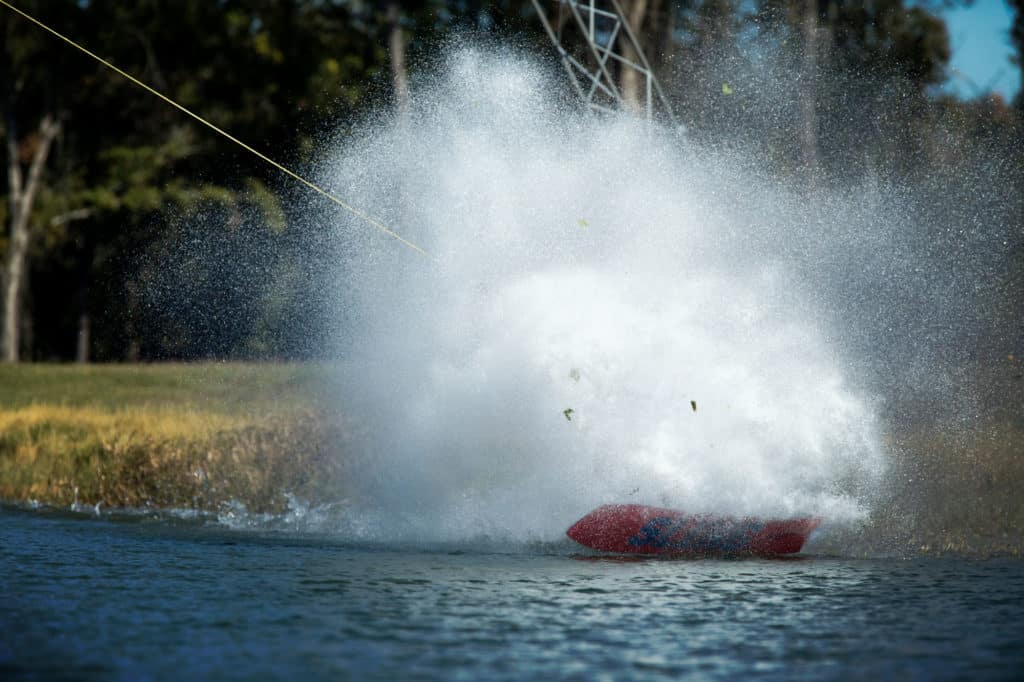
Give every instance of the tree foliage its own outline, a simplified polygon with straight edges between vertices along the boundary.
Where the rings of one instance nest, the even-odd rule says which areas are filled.
[[[3,131],[23,167],[39,144],[39,124],[48,113],[61,122],[32,211],[27,278],[19,308],[26,314],[20,349],[26,359],[81,358],[82,333],[87,356],[103,360],[188,357],[302,357],[320,354],[329,331],[319,324],[311,282],[330,265],[330,248],[305,234],[275,170],[6,9],[1,7]],[[674,99],[692,140],[737,148],[796,179],[813,145],[816,178],[839,184],[885,169],[904,178],[944,178],[967,157],[1020,158],[1024,94],[1013,111],[995,98],[962,101],[939,93],[950,57],[948,29],[929,3],[889,0],[867,3],[842,0],[647,0],[637,33]],[[18,5],[237,137],[295,167],[314,162],[315,141],[326,131],[342,128],[389,95],[395,67],[387,51],[400,30],[413,71],[434,48],[464,31],[512,37],[521,44],[549,49],[529,0],[413,0],[385,3],[356,0],[140,0],[130,3],[71,0],[23,0]],[[1024,5],[1010,0],[1016,16],[1010,36],[1019,64],[1024,50]],[[1001,165],[1002,181],[1018,184],[1021,166]],[[0,198],[0,219],[13,222],[9,193]],[[9,228],[0,233],[0,258],[11,253]],[[156,277],[170,262],[179,263],[177,278]],[[1010,221],[1021,202],[1010,197],[1003,203]]]

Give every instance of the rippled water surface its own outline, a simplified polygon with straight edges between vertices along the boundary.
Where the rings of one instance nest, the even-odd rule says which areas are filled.
[[[859,560],[813,557],[784,561],[630,561],[580,556],[569,544],[517,548],[509,553],[463,547],[403,549],[350,546],[331,538],[230,531],[196,522],[94,520],[5,509],[0,512],[0,678],[128,679],[379,678],[465,679],[750,677],[765,678],[1017,678],[1024,672],[1024,563],[1015,561]]]

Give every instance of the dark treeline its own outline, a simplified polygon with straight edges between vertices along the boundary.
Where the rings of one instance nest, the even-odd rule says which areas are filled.
[[[187,358],[316,358],[330,345],[321,284],[331,273],[338,246],[315,234],[277,172],[9,10],[0,7],[0,76],[7,183],[0,210],[6,228],[0,237],[3,359],[105,361]],[[1011,103],[983,91],[966,102],[937,89],[949,78],[950,36],[938,10],[955,2],[804,0],[633,0],[621,2],[665,85],[689,138],[700,145],[729,147],[798,186],[838,188],[871,180],[924,187],[921,203],[947,206],[959,191],[969,206],[980,188],[992,191],[985,219],[1004,221],[1016,238],[998,284],[1014,302],[1024,288],[1024,253],[1021,246],[1024,94]],[[556,59],[528,0],[369,2],[354,0],[142,0],[126,3],[68,0],[21,0],[20,7],[262,151],[300,169],[316,162],[319,138],[358,121],[381,102],[402,108],[408,99],[409,72],[458,31],[507,38],[547,59]],[[1016,22],[1008,35],[1019,63],[1024,51],[1024,3],[1011,0]],[[1015,304],[994,311],[996,316],[1015,316]]]

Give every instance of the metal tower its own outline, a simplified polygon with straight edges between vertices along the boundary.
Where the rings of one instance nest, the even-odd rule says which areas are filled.
[[[622,111],[626,109],[621,86],[623,72],[630,69],[639,77],[642,89],[639,107],[648,120],[657,117],[667,117],[671,123],[676,123],[672,109],[636,37],[628,23],[618,0],[550,0],[558,7],[551,17],[544,9],[540,0],[532,0],[537,13],[556,49],[575,89],[587,107],[600,112]],[[623,53],[628,45],[640,63],[627,58]]]

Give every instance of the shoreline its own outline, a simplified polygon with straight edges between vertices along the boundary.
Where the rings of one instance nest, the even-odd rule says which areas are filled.
[[[179,363],[163,365],[66,366],[56,365],[0,366],[0,491],[0,504],[53,509],[133,510],[213,514],[235,507],[250,515],[284,515],[294,499],[310,507],[335,504],[354,495],[346,475],[349,424],[333,405],[336,388],[326,367],[311,364]],[[964,433],[928,426],[889,435],[890,469],[883,488],[871,496],[872,515],[857,528],[834,529],[820,546],[825,551],[847,554],[853,546],[873,555],[909,553],[936,556],[1024,556],[1024,506],[1019,503],[1019,482],[1024,480],[1024,428],[1011,419],[994,418]]]
[[[312,500],[337,492],[342,482],[344,424],[339,415],[323,408],[324,386],[315,381],[318,369],[304,365],[224,365],[219,363],[195,365],[91,366],[18,366],[0,368],[0,384],[14,388],[0,399],[0,499],[66,507],[76,502],[84,506],[182,508],[212,511],[229,502],[241,503],[254,512],[278,512],[285,507],[284,491]]]

